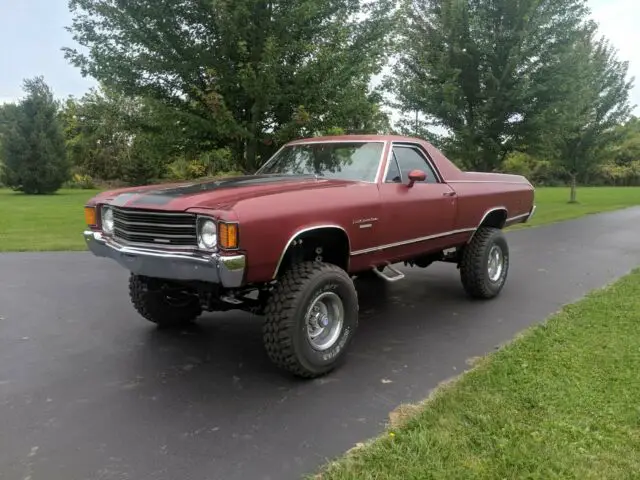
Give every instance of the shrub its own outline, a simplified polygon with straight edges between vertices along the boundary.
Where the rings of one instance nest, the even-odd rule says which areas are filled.
[[[96,183],[90,175],[81,173],[73,173],[70,180],[65,183],[65,188],[78,189],[87,189],[87,190],[96,188]]]
[[[501,166],[500,171],[507,173],[526,176],[525,177],[535,185],[543,186],[556,186],[563,185],[566,181],[565,176],[562,171],[551,162],[547,160],[542,160],[528,154],[521,152],[513,152],[506,156]]]
[[[198,158],[192,159],[188,159],[184,157],[179,157],[172,162],[167,167],[167,175],[169,179],[181,181],[209,177],[219,176],[221,172],[232,172],[236,174],[241,174],[234,162],[231,150],[227,148],[223,148],[203,153]]]
[[[619,165],[615,163],[607,163],[599,167],[598,173],[603,179],[606,184],[617,186],[636,186],[640,185],[640,160],[636,160],[624,165]]]

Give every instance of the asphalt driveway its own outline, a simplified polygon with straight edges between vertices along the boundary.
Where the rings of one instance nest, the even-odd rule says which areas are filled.
[[[640,207],[508,234],[512,262],[509,280],[500,298],[486,303],[467,301],[459,282],[458,271],[452,265],[435,265],[426,270],[409,270],[405,282],[361,289],[361,325],[346,366],[327,377],[309,382],[288,378],[270,364],[262,348],[259,318],[237,312],[204,316],[198,328],[180,333],[159,332],[135,314],[127,298],[127,273],[113,263],[80,253],[0,254],[0,480],[124,480],[295,479],[314,471],[321,463],[382,430],[391,410],[401,403],[421,400],[438,383],[467,369],[466,359],[486,353],[570,302],[640,265]]]

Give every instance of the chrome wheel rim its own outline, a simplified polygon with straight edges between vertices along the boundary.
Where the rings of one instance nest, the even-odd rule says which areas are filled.
[[[338,295],[332,292],[323,292],[315,298],[308,310],[305,318],[307,337],[309,342],[314,349],[321,351],[329,349],[336,343],[341,334],[344,322],[344,307],[342,301]]]
[[[500,278],[503,272],[504,268],[504,256],[502,250],[495,244],[490,250],[488,260],[487,270],[490,281],[497,282]]]

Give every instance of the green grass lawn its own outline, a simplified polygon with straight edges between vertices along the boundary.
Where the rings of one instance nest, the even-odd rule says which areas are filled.
[[[44,251],[67,250],[86,250],[82,234],[85,227],[83,206],[86,201],[98,192],[87,190],[62,190],[53,195],[29,196],[4,189],[0,189],[0,251]]]
[[[84,227],[83,205],[86,200],[97,193],[97,191],[79,190],[62,190],[55,195],[41,196],[29,196],[0,189],[0,251],[84,250],[85,246],[81,235]],[[571,205],[567,203],[569,192],[568,188],[540,188],[536,190],[536,202],[538,206],[535,216],[527,226],[534,226],[578,217],[586,214],[606,211],[640,204],[640,187],[618,188],[583,187],[578,190],[578,199],[580,203]],[[520,224],[511,229],[521,228]]]
[[[515,225],[509,229],[515,229],[541,225],[580,217],[589,214],[614,210],[631,206],[640,205],[640,187],[580,187],[577,194],[578,204],[568,204],[570,188],[536,188],[535,199],[537,206],[536,213],[529,223]]]
[[[567,307],[543,324],[531,329],[514,342],[480,361],[475,368],[440,389],[421,405],[407,410],[414,412],[378,439],[356,449],[324,468],[313,478],[326,480],[509,479],[609,479],[640,478],[640,289],[640,269],[607,288],[594,292],[578,303]]]

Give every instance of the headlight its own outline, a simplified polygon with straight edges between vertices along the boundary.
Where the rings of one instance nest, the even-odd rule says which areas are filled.
[[[214,249],[217,245],[217,229],[214,220],[204,219],[199,222],[198,237],[198,243],[200,248],[209,250]]]
[[[113,210],[108,207],[102,207],[102,229],[104,233],[108,234],[112,234],[114,229],[114,223]]]

